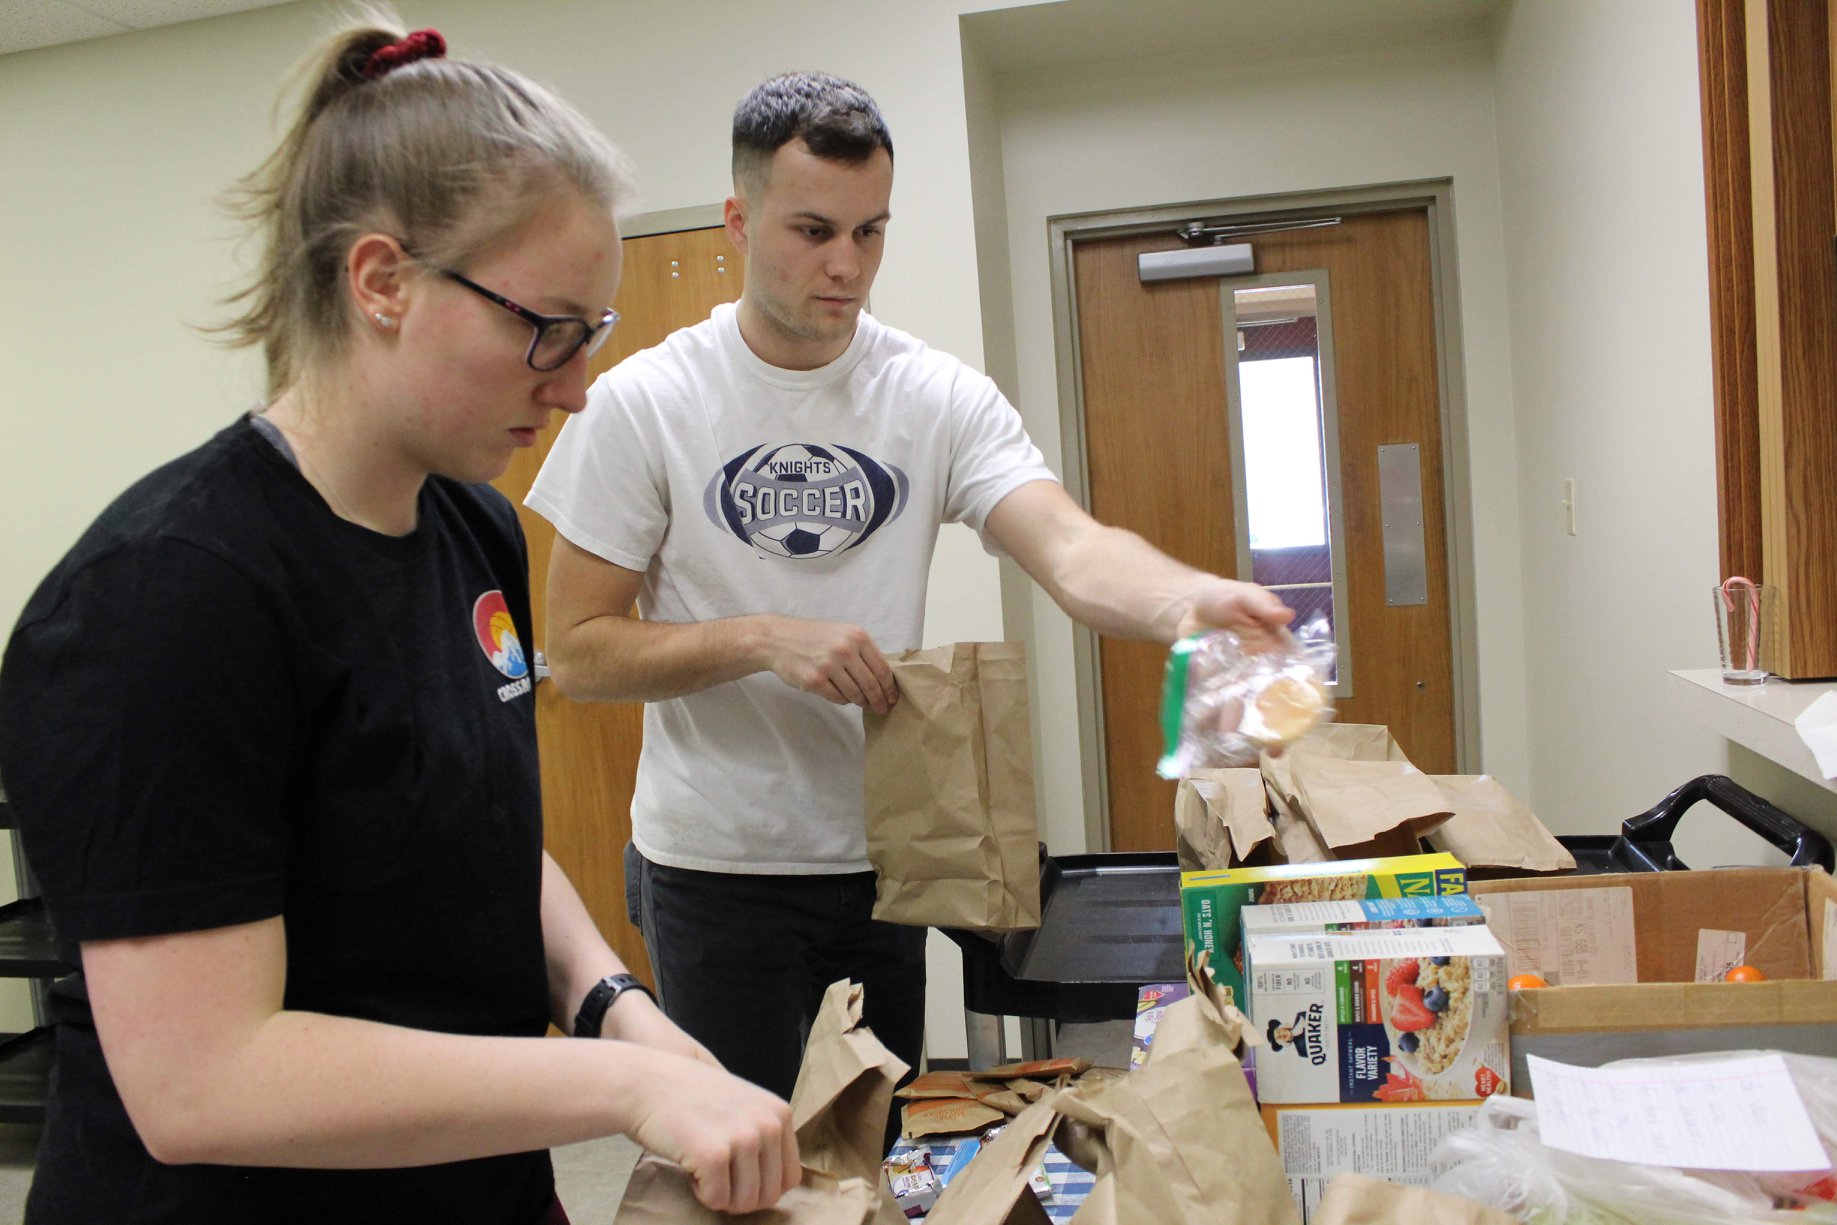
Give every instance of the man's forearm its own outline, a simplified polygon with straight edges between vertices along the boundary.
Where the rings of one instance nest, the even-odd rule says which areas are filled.
[[[561,634],[552,634],[547,657],[554,681],[567,697],[588,701],[656,701],[679,697],[766,670],[767,617],[746,616],[691,623],[650,622],[621,615],[604,615],[584,622]]]
[[[1217,580],[1164,554],[1133,532],[1111,526],[1098,526],[1083,534],[1060,554],[1055,570],[1044,582],[1049,594],[1074,620],[1104,635],[1173,643],[1192,605],[1194,594],[1205,583]]]

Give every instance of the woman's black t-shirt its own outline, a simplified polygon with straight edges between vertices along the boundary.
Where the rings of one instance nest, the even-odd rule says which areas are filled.
[[[28,602],[0,667],[0,772],[67,959],[76,964],[78,942],[202,930],[283,916],[287,958],[285,1006],[457,1034],[540,1036],[548,1010],[540,921],[541,833],[525,547],[513,508],[491,488],[429,478],[411,535],[388,538],[340,519],[247,418],[133,486],[103,513]],[[102,1058],[80,973],[53,988],[58,1058],[27,1219],[35,1225],[75,1222],[475,1222],[505,1225],[540,1220],[554,1193],[546,1152],[407,1169],[336,1171],[156,1164],[125,1115]]]

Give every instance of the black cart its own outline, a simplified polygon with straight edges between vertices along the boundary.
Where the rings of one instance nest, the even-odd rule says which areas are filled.
[[[1049,1057],[1058,1024],[1133,1019],[1140,986],[1184,979],[1178,864],[1173,851],[1050,856],[1041,848],[1042,921],[1039,929],[1002,934],[944,929],[962,951],[969,1064],[975,1070],[1007,1062],[1004,1017],[1020,1018],[1023,1058]],[[1562,836],[1583,874],[1688,870],[1671,845],[1679,819],[1700,803],[1710,804],[1787,855],[1791,866],[1833,868],[1832,842],[1722,775],[1706,775],[1682,784],[1651,810],[1623,822],[1618,835]]]

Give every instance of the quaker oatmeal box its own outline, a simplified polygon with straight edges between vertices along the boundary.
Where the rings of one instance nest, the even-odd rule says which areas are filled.
[[[1510,1091],[1505,953],[1495,937],[1483,926],[1330,932],[1310,935],[1256,934],[1246,941],[1252,1018],[1265,1042],[1259,1057],[1259,1099],[1266,1103],[1393,1102],[1472,1100]]]

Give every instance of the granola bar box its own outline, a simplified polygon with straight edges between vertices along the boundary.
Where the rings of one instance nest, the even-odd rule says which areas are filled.
[[[1233,1003],[1245,1007],[1243,941],[1239,910],[1248,905],[1300,902],[1463,895],[1466,891],[1465,869],[1453,855],[1437,853],[1374,859],[1332,861],[1182,872],[1181,901],[1185,941],[1193,952],[1207,952],[1216,982],[1233,993]]]
[[[1498,940],[1483,926],[1257,935],[1247,939],[1248,972],[1256,1030],[1265,1043],[1259,1053],[1259,1097],[1265,1103],[1464,1101],[1509,1091],[1507,958]]]

